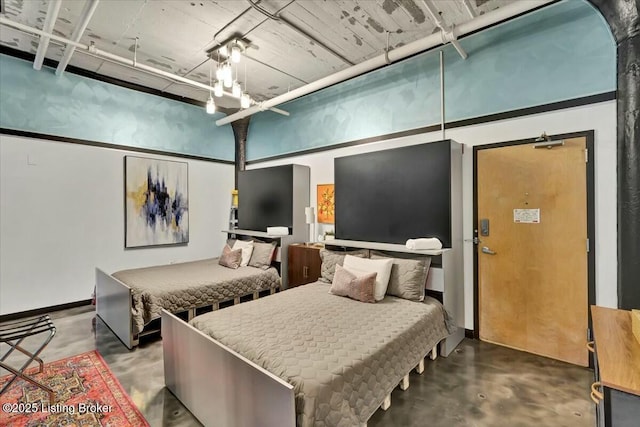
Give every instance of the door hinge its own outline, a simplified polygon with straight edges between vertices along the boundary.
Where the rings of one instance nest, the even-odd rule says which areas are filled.
[[[587,253],[590,252],[590,241],[588,237],[586,240],[586,251]]]
[[[589,156],[588,149],[585,148],[585,162],[588,163],[589,161]]]

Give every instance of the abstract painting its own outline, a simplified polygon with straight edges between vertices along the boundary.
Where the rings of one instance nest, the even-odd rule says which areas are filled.
[[[129,156],[125,156],[125,248],[134,248],[164,245],[176,245],[188,243],[189,239],[188,193],[188,163]]]
[[[334,184],[317,184],[317,223],[327,223],[331,224],[335,223],[335,205]]]

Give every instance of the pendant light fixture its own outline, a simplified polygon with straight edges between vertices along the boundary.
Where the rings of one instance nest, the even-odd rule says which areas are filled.
[[[209,93],[209,97],[206,104],[206,113],[209,114],[214,114],[216,109],[214,100],[210,89]],[[210,62],[210,67],[209,74],[210,80],[209,78],[210,87],[212,84],[212,65]]]
[[[242,91],[241,87],[238,81],[238,75],[237,77],[238,72],[238,68],[236,65],[236,76],[233,82],[232,87],[232,95],[237,98],[240,98]]]
[[[231,61],[235,63],[239,63],[241,59],[242,53],[242,45],[236,40],[231,44],[230,51],[230,55]]]
[[[245,66],[244,87],[244,91],[241,96],[240,99],[240,104],[242,109],[250,108],[251,104],[251,98],[247,92],[247,69],[246,60],[245,62]]]
[[[224,92],[223,83],[221,80],[218,80],[214,85],[214,95],[217,97],[222,97]]]
[[[232,68],[230,63],[227,61],[222,67],[222,78],[224,86],[228,88],[232,86],[233,82]]]

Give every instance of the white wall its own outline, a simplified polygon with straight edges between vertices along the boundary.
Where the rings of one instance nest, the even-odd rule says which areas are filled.
[[[74,144],[1,135],[0,140],[0,315],[89,299],[94,289],[94,268],[99,267],[109,273],[122,269],[213,257],[219,255],[226,237],[220,230],[228,228],[230,193],[234,186],[234,165],[146,154]],[[124,156],[129,154],[169,160],[184,161],[189,164],[189,244],[184,246],[124,250]]]
[[[616,239],[617,227],[616,204],[616,101],[602,103],[489,123],[447,130],[446,138],[465,144],[467,148],[463,155],[463,226],[465,239],[473,238],[473,154],[471,146],[538,137],[544,130],[548,134],[555,134],[595,130],[595,154],[590,156],[595,162],[595,212],[596,234],[596,304],[617,308],[617,246]],[[290,163],[309,165],[311,169],[311,200],[315,207],[317,184],[333,182],[333,161],[335,157],[441,140],[442,132],[424,134],[311,154],[252,164],[250,168],[265,167]],[[465,282],[465,327],[473,330],[473,245],[467,241],[464,245]]]

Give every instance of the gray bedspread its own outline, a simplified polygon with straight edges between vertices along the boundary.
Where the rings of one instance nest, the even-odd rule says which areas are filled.
[[[111,275],[132,288],[132,325],[134,334],[140,333],[146,324],[159,317],[162,309],[175,313],[228,300],[281,285],[280,278],[275,268],[264,270],[248,266],[235,269],[220,266],[217,258],[189,262],[118,271]]]
[[[357,426],[367,421],[384,399],[410,370],[415,367],[434,345],[449,334],[445,321],[445,312],[441,304],[430,297],[423,302],[415,302],[388,296],[381,302],[369,304],[329,294],[329,284],[317,282],[281,292],[265,298],[196,317],[190,322],[193,326],[231,348],[294,386],[296,399],[296,423],[298,427],[319,426]]]

